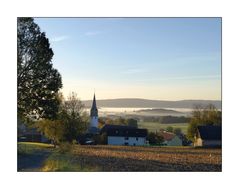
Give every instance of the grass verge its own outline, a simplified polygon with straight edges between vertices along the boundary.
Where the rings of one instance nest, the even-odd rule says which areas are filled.
[[[98,167],[86,165],[82,162],[78,160],[78,158],[74,156],[71,152],[65,153],[61,153],[58,151],[56,151],[50,155],[44,163],[44,164],[41,169],[41,171],[52,172],[85,172],[96,171],[100,171],[100,169]]]

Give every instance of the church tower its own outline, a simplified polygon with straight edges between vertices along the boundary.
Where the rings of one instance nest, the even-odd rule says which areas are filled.
[[[94,93],[93,101],[90,113],[90,127],[97,128],[98,128],[98,110],[96,104],[95,94]]]

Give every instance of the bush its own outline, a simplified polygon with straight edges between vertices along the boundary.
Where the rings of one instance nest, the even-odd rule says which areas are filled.
[[[150,132],[147,137],[147,139],[149,142],[149,144],[157,145],[161,145],[164,141],[163,135],[162,137],[159,133]]]
[[[107,144],[107,137],[106,133],[102,133],[101,135],[96,135],[93,137],[93,141],[94,140],[96,144]]]
[[[64,143],[60,143],[59,147],[59,151],[60,153],[64,153],[71,152],[73,148],[73,145],[71,143],[67,142],[62,142]]]
[[[173,127],[172,126],[168,126],[166,129],[167,132],[173,132]]]

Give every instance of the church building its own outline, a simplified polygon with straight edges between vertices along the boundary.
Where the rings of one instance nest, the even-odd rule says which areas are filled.
[[[90,122],[89,129],[89,133],[95,134],[99,132],[98,125],[98,110],[96,104],[95,94],[94,94],[92,106],[90,112]]]

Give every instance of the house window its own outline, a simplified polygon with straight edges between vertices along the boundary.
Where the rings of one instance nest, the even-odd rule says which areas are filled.
[[[136,141],[138,141],[138,137],[136,137]]]
[[[128,140],[130,138],[126,137],[125,136],[125,140]]]
[[[125,145],[128,146],[129,145],[128,142],[125,142]]]

